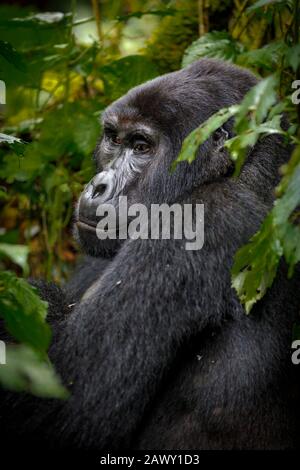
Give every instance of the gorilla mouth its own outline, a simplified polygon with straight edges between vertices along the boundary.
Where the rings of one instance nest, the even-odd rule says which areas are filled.
[[[95,233],[96,231],[96,225],[89,221],[90,222],[79,220],[76,223],[76,224],[79,228],[83,230],[88,231]]]
[[[79,213],[77,217],[76,223],[83,226],[83,227],[88,229],[90,230],[94,229],[95,231],[98,221],[85,216],[83,214]]]
[[[76,224],[79,229],[90,232],[94,234],[98,232],[109,233],[115,233],[116,229],[120,229],[128,226],[125,224],[121,227],[119,226],[111,228],[103,229],[97,228],[97,222],[94,222],[90,220],[80,217],[81,218],[77,220]]]

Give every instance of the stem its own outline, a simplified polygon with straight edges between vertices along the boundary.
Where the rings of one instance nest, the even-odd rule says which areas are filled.
[[[203,0],[198,0],[198,29],[199,35],[200,37],[204,35],[205,34],[204,21],[204,9]]]
[[[294,21],[294,43],[296,46],[299,42],[299,19],[300,9],[299,0],[295,0],[295,4]],[[299,73],[299,69],[298,67],[298,71]]]
[[[74,28],[74,26],[78,26],[86,23],[94,21],[94,16],[90,16],[92,17],[82,18],[84,19],[74,21],[72,25]]]
[[[238,34],[235,38],[237,40],[239,40],[241,36],[245,31],[248,27],[252,20],[255,15],[255,13],[251,13],[253,14],[249,15],[244,25],[241,29]]]
[[[102,36],[101,25],[101,21],[100,10],[98,0],[92,0],[92,5],[93,11],[95,18],[99,42],[102,42]]]
[[[299,43],[299,19],[300,9],[299,0],[295,0],[294,20],[294,45],[300,44]],[[300,66],[298,66],[296,73],[296,79],[300,80]],[[300,106],[298,103],[297,110],[298,118],[298,122],[300,122]],[[298,129],[298,134],[300,137],[300,126]]]
[[[48,230],[46,216],[46,212],[44,208],[42,211],[42,224],[44,237],[46,248],[46,252],[47,256],[46,261],[46,279],[49,281],[51,279],[52,261],[52,257],[51,248],[49,242],[49,235]]]
[[[233,37],[234,31],[236,27],[239,23],[239,21],[242,15],[245,10],[248,3],[248,0],[245,0],[243,4],[241,5],[236,18],[231,28],[231,33]]]
[[[198,0],[198,29],[199,35],[200,37],[207,33],[209,28],[209,21],[208,14],[209,4],[209,0]]]

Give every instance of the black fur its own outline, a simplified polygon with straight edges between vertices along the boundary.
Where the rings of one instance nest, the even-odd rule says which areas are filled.
[[[4,392],[1,402],[1,430],[7,439],[41,443],[53,447],[81,447],[87,449],[279,449],[296,447],[299,431],[297,369],[291,362],[292,327],[298,315],[300,302],[299,275],[288,281],[284,263],[273,286],[262,301],[255,306],[250,316],[246,316],[231,286],[230,270],[234,254],[257,230],[272,205],[274,188],[279,178],[278,168],[290,157],[279,136],[265,137],[251,152],[238,179],[229,178],[231,163],[227,153],[216,146],[213,136],[200,148],[198,159],[191,165],[183,164],[171,175],[168,168],[178,153],[184,137],[214,112],[225,106],[237,103],[256,82],[255,76],[244,70],[215,60],[201,60],[184,70],[163,76],[132,90],[108,109],[107,115],[119,116],[120,121],[145,122],[158,132],[159,142],[156,153],[136,182],[123,190],[130,200],[149,204],[155,202],[205,203],[205,242],[201,251],[185,251],[185,240],[129,240],[112,250],[92,237],[79,236],[84,249],[99,256],[95,261],[89,258],[70,284],[61,306],[76,303],[69,314],[53,319],[54,338],[49,355],[72,393],[69,401],[44,400]],[[96,152],[97,163],[101,166],[101,142]],[[225,125],[226,132],[233,136],[232,121]],[[103,261],[101,255],[112,257],[109,261]]]

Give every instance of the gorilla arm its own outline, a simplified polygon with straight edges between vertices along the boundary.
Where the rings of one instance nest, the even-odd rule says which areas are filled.
[[[233,256],[237,248],[247,241],[259,224],[265,211],[253,194],[245,189],[239,190],[236,182],[211,185],[200,193],[205,206],[205,243],[201,251],[185,251],[185,240],[130,240],[125,243],[101,279],[99,289],[87,294],[70,315],[54,331],[54,342],[50,351],[50,356],[66,385],[70,385],[71,398],[64,403],[39,401],[28,413],[28,420],[23,419],[19,431],[28,435],[28,426],[40,439],[42,434],[54,445],[62,446],[67,445],[101,449],[118,449],[128,447],[148,405],[154,397],[159,386],[184,341],[207,326],[220,324],[225,311],[224,298],[231,298],[234,294],[230,286],[230,268]],[[10,415],[10,423],[15,427],[14,417]]]

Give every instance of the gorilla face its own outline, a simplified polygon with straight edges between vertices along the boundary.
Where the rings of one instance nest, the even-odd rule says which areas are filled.
[[[97,209],[105,204],[113,206],[118,216],[119,206],[119,199],[122,195],[127,197],[128,205],[136,202],[147,203],[140,194],[138,197],[138,190],[147,170],[160,153],[164,149],[163,138],[154,124],[150,122],[140,121],[135,117],[129,118],[125,115],[127,108],[123,108],[125,112],[119,113],[117,104],[107,110],[103,118],[103,135],[97,146],[94,154],[96,165],[96,175],[87,185],[82,193],[77,206],[76,217],[77,236],[84,249],[90,254],[97,255],[110,255],[115,253],[120,244],[118,235],[120,228],[117,224],[117,236],[115,240],[110,239],[100,240],[96,237],[96,227],[101,218],[97,214]]]
[[[75,215],[75,233],[84,250],[92,255],[111,256],[120,246],[119,227],[116,222],[117,236],[115,240],[110,239],[100,240],[96,233],[96,227],[101,218],[97,214],[97,208],[108,204],[118,211],[120,196],[126,196],[128,205],[135,203],[141,203],[148,207],[152,204],[180,202],[182,196],[193,192],[194,188],[232,174],[232,163],[223,145],[226,137],[232,137],[232,123],[228,123],[207,140],[198,151],[198,158],[191,164],[183,163],[179,165],[174,173],[169,172],[171,163],[177,157],[184,139],[192,130],[221,108],[239,102],[247,90],[243,90],[241,75],[246,75],[244,82],[250,87],[256,83],[254,77],[243,70],[235,76],[240,86],[235,85],[231,67],[223,66],[223,73],[221,78],[219,62],[210,61],[210,67],[202,60],[183,70],[165,75],[133,89],[110,106],[103,115],[103,134],[94,152],[97,172],[95,176],[85,188],[79,200]],[[229,85],[222,86],[227,79],[233,92],[228,94]]]
[[[118,199],[120,195],[127,196],[131,188],[136,186],[138,180],[155,156],[159,147],[159,133],[153,126],[125,120],[119,114],[110,112],[105,115],[103,122],[104,133],[101,140],[95,151],[95,156],[97,171],[96,175],[86,187],[81,196],[79,203],[79,218],[80,224],[95,225],[97,219],[96,214],[96,209],[102,204],[112,204],[116,209],[118,206]]]

